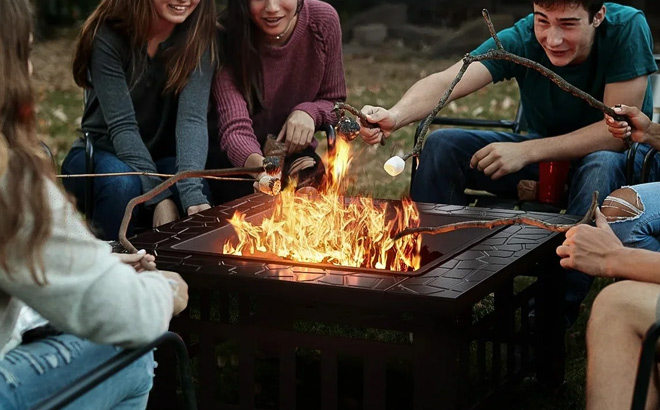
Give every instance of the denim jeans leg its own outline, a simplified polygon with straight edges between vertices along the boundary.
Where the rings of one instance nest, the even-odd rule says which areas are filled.
[[[469,164],[472,157],[478,150],[493,142],[519,142],[530,139],[538,138],[537,134],[523,135],[502,132],[456,129],[445,129],[435,131],[428,136],[421,154],[419,166],[411,190],[412,199],[419,202],[424,202],[465,205],[467,200],[464,192],[465,188],[484,189],[500,195],[508,196],[517,195],[517,183],[522,179],[538,179],[538,166],[534,165],[524,168],[518,172],[506,176],[498,180],[493,180],[480,171],[470,168]]]
[[[65,334],[46,338],[27,344],[23,344],[12,350],[0,361],[0,408],[6,410],[32,408],[40,402],[70,385],[80,376],[96,367],[121,351],[119,348],[107,345],[99,345],[72,335]],[[154,365],[153,354],[149,353],[122,370],[70,404],[66,409],[144,409],[152,386]]]
[[[128,201],[142,193],[141,183],[139,177],[134,175],[125,176],[99,177],[94,179],[93,189],[94,199],[94,211],[92,225],[97,232],[98,237],[105,240],[116,240]],[[94,173],[121,173],[134,171],[133,169],[117,158],[114,154],[98,149],[95,154],[94,167]],[[83,148],[73,148],[65,160],[62,167],[63,174],[77,174],[85,172],[85,157]],[[65,179],[65,188],[74,195],[79,203],[84,203],[84,178]],[[131,236],[134,223],[132,222],[126,235]],[[137,208],[132,216],[134,220],[137,213]]]
[[[608,151],[597,151],[586,156],[576,162],[573,176],[571,180],[567,210],[567,214],[580,215],[584,215],[590,206],[593,192],[597,190],[599,194],[598,201],[600,206],[605,197],[612,192],[625,184],[625,163],[626,157],[624,153]]]
[[[639,214],[626,218],[622,218],[609,224],[625,246],[640,248],[660,252],[660,182],[654,182],[628,187],[634,190],[637,194],[641,204],[641,208]]]

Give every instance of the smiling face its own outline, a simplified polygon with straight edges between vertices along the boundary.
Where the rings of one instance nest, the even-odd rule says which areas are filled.
[[[151,0],[157,17],[158,17],[158,25],[170,25],[174,26],[182,23],[192,14],[201,0]]]
[[[596,29],[601,23],[605,15],[605,6],[590,20],[588,11],[580,5],[560,5],[550,10],[534,4],[534,26],[535,36],[553,65],[558,66],[565,66],[579,64],[585,61],[589,55],[593,45]]]
[[[281,42],[285,42],[291,34],[297,20],[296,9],[297,11],[298,0],[249,0],[249,7],[252,20],[265,35],[272,38],[275,37]]]

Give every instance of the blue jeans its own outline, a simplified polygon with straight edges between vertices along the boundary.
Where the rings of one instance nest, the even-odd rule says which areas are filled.
[[[127,204],[133,198],[142,194],[142,185],[139,177],[135,175],[94,178],[93,184],[93,202],[94,210],[91,224],[98,237],[105,240],[116,240]],[[136,171],[108,151],[96,150],[94,157],[94,173],[119,173]],[[84,148],[73,148],[62,163],[62,174],[81,174],[86,172],[85,153]],[[85,186],[85,178],[63,178],[64,188],[76,198],[78,209],[84,212]],[[127,233],[128,238],[132,235],[135,227],[151,228],[151,213],[146,211],[143,206],[138,206],[134,211]],[[172,157],[167,157],[154,162],[159,173],[170,174],[176,173],[176,159]],[[170,189],[173,199],[177,205],[180,214],[185,216],[175,184]],[[205,192],[209,198],[207,185],[204,181]]]
[[[626,246],[646,249],[658,252],[660,252],[660,182],[655,182],[638,185],[628,187],[637,192],[638,197],[643,207],[643,211],[637,215],[611,222],[610,225],[617,235]]]
[[[0,360],[0,408],[4,410],[32,408],[40,402],[70,385],[76,379],[120,352],[120,348],[107,345],[99,345],[72,335],[65,334],[57,336],[51,336],[26,344],[21,345],[8,352],[4,359]],[[122,370],[70,404],[66,409],[145,409],[149,392],[152,386],[154,365],[153,354],[149,353]]]
[[[428,136],[421,154],[419,166],[411,190],[411,196],[414,201],[460,205],[467,205],[464,188],[484,190],[503,196],[517,197],[517,183],[523,179],[538,180],[538,165],[534,164],[496,180],[492,180],[480,171],[470,168],[469,163],[472,156],[480,149],[491,143],[498,142],[520,142],[540,138],[538,134],[522,135],[504,132],[456,129],[444,129],[435,131]],[[584,215],[591,204],[592,192],[599,191],[599,205],[608,194],[625,184],[625,169],[626,157],[625,153],[606,151],[597,151],[572,163],[572,175],[569,190],[567,213],[577,215]],[[566,275],[566,300],[569,316],[576,316],[580,304],[588,292],[594,277],[575,271],[568,271]],[[644,152],[639,152],[636,158],[636,170],[640,170]],[[572,322],[575,318],[571,317],[568,321]]]

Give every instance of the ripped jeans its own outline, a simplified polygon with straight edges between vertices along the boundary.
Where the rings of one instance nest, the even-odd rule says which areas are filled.
[[[0,362],[0,409],[7,410],[32,408],[43,400],[60,391],[81,376],[118,353],[122,349],[114,346],[96,344],[69,334],[50,336],[27,344],[23,344],[9,351]],[[154,365],[153,354],[149,353],[128,366],[67,406],[66,409],[122,409],[146,409],[149,392],[152,386]]]
[[[624,187],[614,192],[604,200],[601,209],[617,236],[626,246],[640,248],[655,251],[660,251],[660,182],[655,182]]]

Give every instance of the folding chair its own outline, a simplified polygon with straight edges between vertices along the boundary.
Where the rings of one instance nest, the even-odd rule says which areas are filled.
[[[175,348],[185,408],[191,410],[197,409],[192,380],[191,368],[186,346],[178,334],[168,331],[152,342],[139,348],[124,350],[96,368],[81,376],[65,389],[39,403],[33,410],[53,410],[62,408],[69,404],[126,367],[158,346],[171,343]]]

